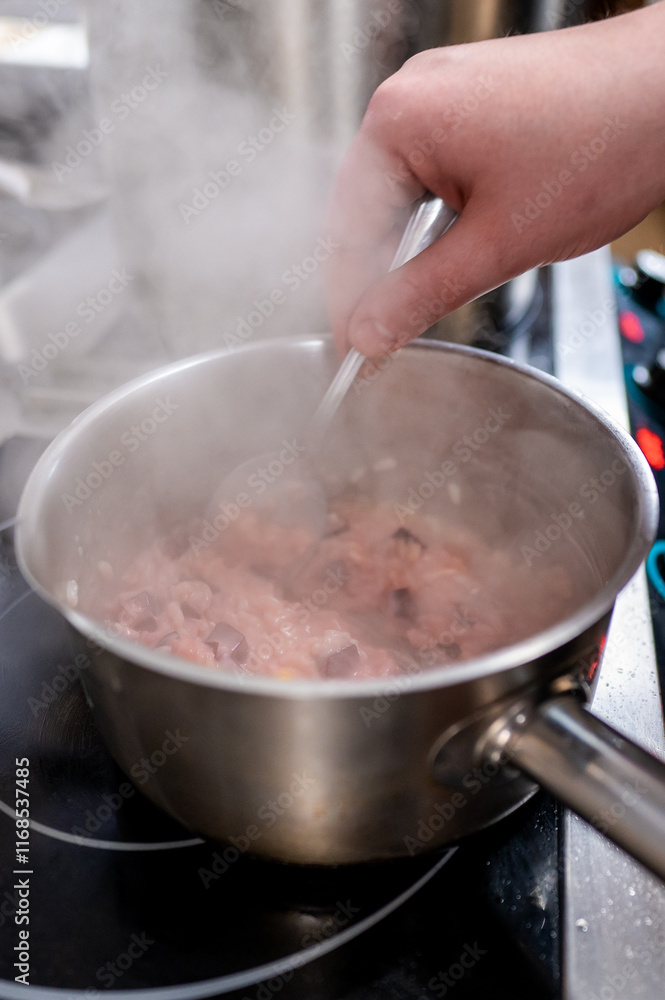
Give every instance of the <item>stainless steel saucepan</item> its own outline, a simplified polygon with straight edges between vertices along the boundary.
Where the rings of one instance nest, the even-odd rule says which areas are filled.
[[[158,534],[174,532],[188,520],[211,540],[225,527],[201,522],[215,483],[246,456],[294,444],[338,364],[331,343],[324,336],[261,342],[182,361],[120,389],[85,412],[47,449],[26,486],[19,510],[17,549],[21,568],[34,588],[68,619],[85,654],[82,681],[112,755],[131,778],[148,760],[150,777],[139,785],[154,802],[191,829],[269,858],[298,863],[335,864],[396,857],[431,849],[490,824],[526,801],[540,782],[665,879],[665,769],[661,763],[597,720],[587,711],[615,597],[638,569],[656,532],[657,494],[648,466],[630,438],[599,412],[562,388],[554,379],[479,350],[420,341],[385,360],[352,390],[330,435],[323,463],[331,494],[349,484],[369,497],[438,515],[533,566],[533,606],[548,600],[542,582],[549,568],[565,567],[576,595],[574,611],[550,627],[495,653],[390,680],[283,681],[215,672],[116,638],[96,619],[129,563]]]

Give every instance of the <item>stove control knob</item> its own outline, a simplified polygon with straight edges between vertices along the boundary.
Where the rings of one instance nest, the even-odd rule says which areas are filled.
[[[661,348],[657,353],[653,362],[648,369],[642,365],[636,365],[633,369],[633,380],[647,396],[665,408],[665,348]]]
[[[653,250],[646,249],[638,251],[635,262],[635,271],[636,279],[631,291],[635,299],[651,310],[655,310],[660,300],[662,300],[665,292],[665,256]]]

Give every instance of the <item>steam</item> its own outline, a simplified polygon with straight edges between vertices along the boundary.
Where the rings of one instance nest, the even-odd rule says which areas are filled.
[[[155,363],[250,339],[326,330],[328,323],[321,296],[320,241],[325,241],[324,213],[336,167],[360,121],[371,92],[380,80],[398,67],[406,53],[397,45],[409,6],[398,0],[342,0],[319,7],[305,0],[140,0],[88,0],[86,7],[90,52],[91,101],[83,96],[48,142],[44,158],[62,185],[107,183],[120,263],[134,277],[125,300],[134,336],[154,347]]]

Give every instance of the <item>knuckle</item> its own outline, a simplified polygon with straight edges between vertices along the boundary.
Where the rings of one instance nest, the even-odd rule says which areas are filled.
[[[372,130],[383,124],[386,120],[390,120],[394,114],[396,103],[400,97],[401,85],[395,81],[395,77],[390,77],[375,90],[370,99],[363,121],[363,127],[367,130]]]

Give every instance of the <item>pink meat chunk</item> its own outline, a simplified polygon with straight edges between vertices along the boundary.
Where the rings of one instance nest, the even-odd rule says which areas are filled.
[[[393,508],[359,501],[340,501],[331,506],[328,532],[315,547],[304,531],[261,522],[253,511],[211,545],[192,545],[176,556],[170,538],[159,539],[140,554],[124,574],[119,595],[102,613],[119,634],[213,670],[269,676],[280,679],[357,679],[392,676],[466,660],[524,639],[555,623],[571,611],[576,601],[571,578],[563,566],[529,567],[505,549],[493,548],[470,532],[446,526],[433,518],[412,516],[407,527],[397,527]],[[290,569],[305,553],[309,553],[294,579]]]

